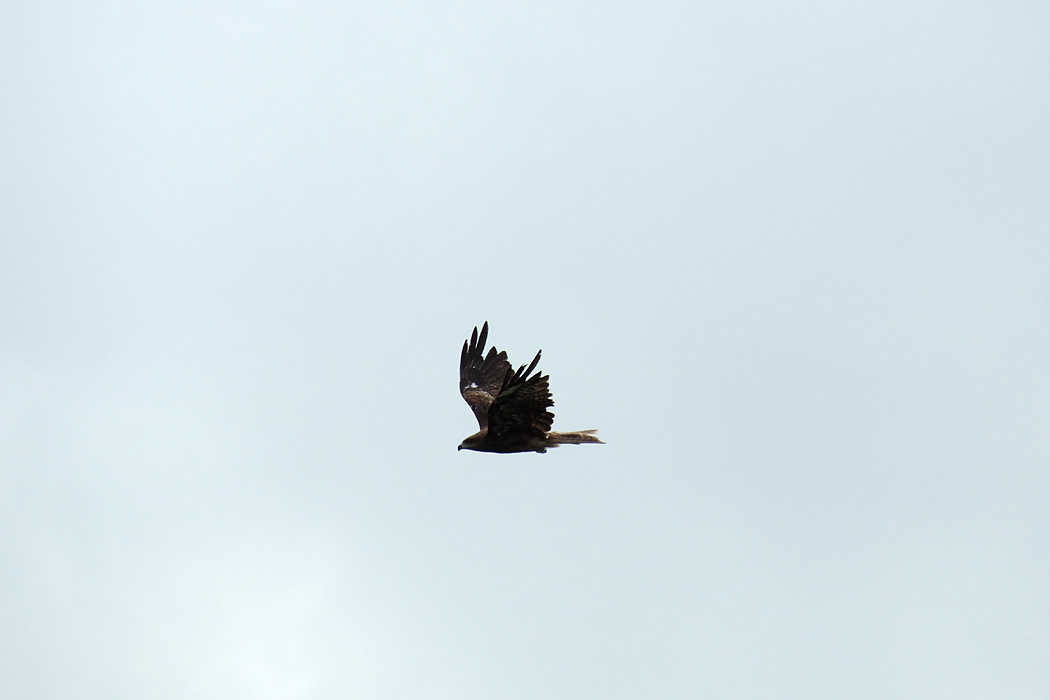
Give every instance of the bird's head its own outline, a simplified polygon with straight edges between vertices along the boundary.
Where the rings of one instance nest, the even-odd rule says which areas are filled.
[[[484,441],[484,433],[478,433],[464,438],[457,448],[458,451],[466,449],[478,451],[479,445]]]

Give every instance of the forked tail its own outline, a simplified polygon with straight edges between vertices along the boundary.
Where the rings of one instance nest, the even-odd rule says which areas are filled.
[[[562,444],[577,444],[590,443],[605,444],[595,434],[598,430],[585,430],[573,432],[548,432],[547,439],[549,446],[553,447]]]

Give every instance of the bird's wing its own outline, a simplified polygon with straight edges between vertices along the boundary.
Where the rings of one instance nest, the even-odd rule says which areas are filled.
[[[460,372],[460,393],[475,415],[482,430],[487,427],[489,410],[500,391],[511,368],[505,351],[497,351],[495,347],[491,348],[486,357],[483,353],[488,331],[488,325],[486,321],[479,332],[476,326],[470,340],[464,342],[461,355]]]
[[[495,440],[506,439],[522,434],[526,434],[542,439],[551,428],[555,416],[546,409],[554,405],[548,385],[549,376],[538,373],[529,377],[539,361],[541,353],[539,351],[527,369],[524,364],[515,372],[508,368],[500,390],[489,408],[488,415],[488,435]]]

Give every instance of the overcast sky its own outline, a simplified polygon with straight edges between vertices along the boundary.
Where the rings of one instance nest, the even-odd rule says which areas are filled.
[[[0,10],[0,648],[3,698],[428,699],[655,698],[1046,699],[1050,689],[1050,11],[1044,2],[522,2],[14,2]],[[477,425],[457,391],[460,344],[486,319],[492,342],[519,365],[542,348],[560,430],[597,428],[607,444],[511,456],[456,451]]]

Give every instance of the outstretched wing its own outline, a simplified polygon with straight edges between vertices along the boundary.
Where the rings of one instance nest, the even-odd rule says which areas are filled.
[[[498,395],[511,368],[505,351],[497,351],[495,347],[490,348],[487,356],[482,355],[487,338],[488,325],[485,321],[479,334],[478,327],[474,328],[470,341],[465,341],[462,349],[460,368],[460,393],[475,415],[482,431],[488,426],[488,410]]]
[[[516,437],[526,435],[542,439],[551,428],[555,416],[546,409],[554,405],[548,385],[549,376],[538,373],[529,378],[540,358],[541,350],[527,368],[523,364],[515,373],[508,368],[501,388],[488,411],[488,436],[494,440],[510,440]]]

